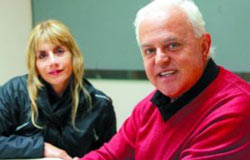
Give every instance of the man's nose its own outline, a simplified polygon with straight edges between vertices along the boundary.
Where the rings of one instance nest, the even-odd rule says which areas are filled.
[[[155,60],[155,64],[160,65],[158,66],[163,66],[169,64],[170,60],[170,58],[168,54],[160,49],[158,49],[156,53]]]

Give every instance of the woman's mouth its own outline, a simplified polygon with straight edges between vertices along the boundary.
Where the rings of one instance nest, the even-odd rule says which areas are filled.
[[[48,73],[51,75],[57,75],[64,70],[60,69],[56,69],[58,70],[53,70]]]

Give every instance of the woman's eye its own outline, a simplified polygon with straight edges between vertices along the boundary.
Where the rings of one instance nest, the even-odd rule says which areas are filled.
[[[59,54],[63,54],[65,51],[63,48],[59,47],[55,49],[55,53]]]
[[[47,56],[46,52],[42,52],[44,51],[40,52],[39,51],[38,58],[39,59],[43,59]]]

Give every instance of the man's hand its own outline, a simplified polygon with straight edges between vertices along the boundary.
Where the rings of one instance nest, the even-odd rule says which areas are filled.
[[[44,157],[48,157],[53,158],[51,157],[56,158],[58,158],[66,160],[72,160],[72,159],[67,153],[67,152],[49,143],[46,143],[45,141],[44,146]]]

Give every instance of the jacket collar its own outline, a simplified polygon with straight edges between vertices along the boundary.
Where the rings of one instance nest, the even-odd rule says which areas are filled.
[[[39,113],[39,119],[42,126],[52,126],[58,128],[67,121],[70,117],[72,102],[70,91],[71,86],[69,82],[68,86],[61,97],[58,97],[54,90],[53,89],[48,83],[43,80],[40,81],[45,85],[43,87],[38,90],[37,104]]]
[[[163,94],[158,90],[156,92],[153,96],[151,100],[151,102],[157,106],[164,120],[165,121],[166,121],[178,111],[183,107],[189,103],[203,91],[217,76],[218,74],[219,68],[212,59],[210,59],[200,79],[193,87],[177,99],[174,102],[170,103],[171,99],[170,97],[166,96]]]
[[[46,126],[47,125],[51,125],[60,126],[65,123],[70,117],[72,106],[71,84],[73,83],[71,78],[71,82],[68,85],[66,89],[61,97],[58,97],[53,89],[50,84],[49,84],[44,80],[41,77],[40,79],[44,86],[38,90],[37,104],[38,106],[39,114],[39,118],[43,124],[44,122]],[[85,96],[86,95],[81,92],[80,91],[79,96],[78,115],[82,114],[87,111],[89,105],[87,100]],[[83,77],[83,85],[90,95],[94,94],[94,89],[92,85],[85,79]]]

